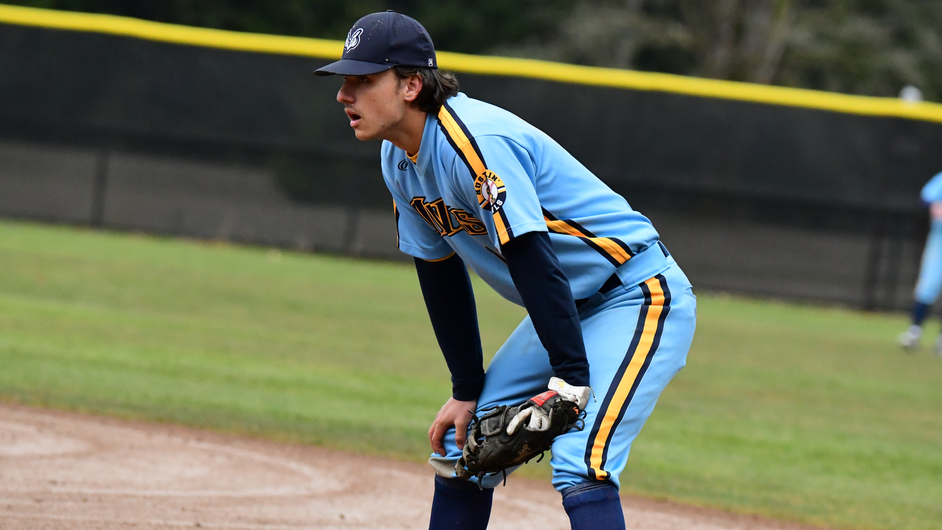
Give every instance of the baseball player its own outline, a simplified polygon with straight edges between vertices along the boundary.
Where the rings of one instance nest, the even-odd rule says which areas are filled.
[[[460,478],[455,466],[466,453],[469,422],[481,412],[550,394],[566,397],[583,415],[584,428],[573,428],[552,441],[553,482],[574,529],[622,529],[625,525],[618,493],[619,479],[633,442],[668,382],[684,366],[694,333],[697,303],[690,284],[647,218],[637,212],[550,137],[508,111],[461,94],[455,76],[439,71],[431,37],[417,21],[392,11],[365,15],[350,28],[341,60],[318,69],[315,74],[345,77],[337,95],[358,140],[382,140],[382,174],[393,199],[400,250],[413,257],[433,328],[451,375],[452,395],[437,414],[427,433],[433,452],[429,461],[436,473],[430,529],[482,529],[487,527],[494,487],[513,471]],[[528,313],[485,370],[468,267],[505,298],[526,308]],[[521,414],[512,422],[534,432],[547,427],[546,415]]]
[[[911,326],[899,336],[899,341],[905,350],[913,351],[917,348],[923,332],[922,325],[932,305],[938,298],[942,289],[942,173],[938,173],[921,189],[921,202],[929,208],[931,223],[923,254],[917,283],[915,287]],[[936,355],[942,356],[942,334],[936,340],[934,351]]]

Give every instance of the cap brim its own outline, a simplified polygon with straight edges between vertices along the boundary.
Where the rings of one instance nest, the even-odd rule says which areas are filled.
[[[347,59],[343,59],[320,68],[313,72],[316,76],[340,75],[349,76],[368,75],[378,73],[392,68],[394,65],[383,64]]]

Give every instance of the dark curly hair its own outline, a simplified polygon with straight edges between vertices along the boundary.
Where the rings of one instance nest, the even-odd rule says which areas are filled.
[[[436,69],[413,67],[397,66],[393,69],[399,81],[414,75],[420,75],[423,81],[423,88],[413,104],[417,109],[430,114],[437,114],[444,103],[447,99],[457,94],[459,90],[459,82],[454,74]]]

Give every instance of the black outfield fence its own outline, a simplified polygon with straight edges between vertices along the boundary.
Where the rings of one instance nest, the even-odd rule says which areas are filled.
[[[310,72],[339,55],[342,43],[213,32],[96,15],[80,15],[0,6],[0,216],[249,243],[399,260],[390,200],[379,171],[379,144],[357,142],[335,97],[340,79],[315,79]],[[651,217],[696,287],[766,296],[838,303],[875,310],[907,307],[929,219],[917,201],[920,187],[942,168],[942,106],[657,75],[441,53],[440,63],[457,71],[464,92],[509,109],[553,136],[636,208]]]

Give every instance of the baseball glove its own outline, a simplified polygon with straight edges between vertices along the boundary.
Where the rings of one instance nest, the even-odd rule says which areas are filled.
[[[581,430],[584,426],[582,420],[585,415],[583,408],[590,392],[589,387],[573,387],[554,377],[549,387],[554,388],[553,383],[565,385],[566,390],[579,390],[578,396],[566,391],[549,390],[513,407],[501,406],[481,411],[481,415],[473,415],[469,428],[469,435],[462,454],[455,466],[456,476],[466,480],[476,476],[480,479],[485,475],[502,472],[509,468],[524,464],[548,450],[556,437],[574,428]]]

